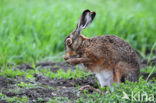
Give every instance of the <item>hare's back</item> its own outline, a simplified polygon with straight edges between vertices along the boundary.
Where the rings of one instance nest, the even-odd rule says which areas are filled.
[[[93,51],[97,57],[101,57],[108,58],[112,59],[116,61],[122,61],[135,64],[138,63],[138,57],[135,51],[128,42],[127,42],[116,36],[112,35],[107,35],[105,36],[97,36],[90,39],[90,48],[91,50],[89,51]]]

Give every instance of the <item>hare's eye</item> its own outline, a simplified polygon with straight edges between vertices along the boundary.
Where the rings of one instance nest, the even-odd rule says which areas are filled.
[[[68,45],[71,45],[72,43],[72,39],[70,38],[69,37],[66,41],[67,46]]]

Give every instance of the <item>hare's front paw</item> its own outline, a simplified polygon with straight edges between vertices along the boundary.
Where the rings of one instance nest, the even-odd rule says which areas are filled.
[[[75,65],[81,63],[76,59],[78,58],[68,58],[70,59],[66,60],[66,62],[72,65]]]
[[[86,58],[71,58],[65,61],[69,62],[67,63],[78,64],[82,63],[86,63],[90,62],[90,59]]]
[[[76,65],[77,64],[72,62],[74,61],[71,60],[74,60],[68,57],[64,57],[64,59],[67,63],[72,65]]]

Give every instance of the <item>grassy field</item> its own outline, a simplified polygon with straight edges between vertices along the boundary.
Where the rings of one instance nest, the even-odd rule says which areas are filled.
[[[79,0],[80,1],[66,0],[68,1],[57,0],[57,2],[53,0],[32,0],[34,1],[26,0],[1,0],[0,3],[0,60],[1,58],[0,64],[9,63],[34,62],[44,60],[49,60],[53,59],[53,56],[60,53],[64,50],[64,38],[73,30],[74,30],[79,18],[81,14],[84,9],[90,9],[96,11],[97,13],[95,20],[89,28],[83,31],[83,34],[89,37],[96,36],[94,35],[99,35],[114,34],[119,36],[127,41],[138,51],[144,53],[148,50],[150,50],[153,45],[155,41],[156,35],[156,23],[155,25],[156,19],[156,15],[155,13],[156,9],[155,5],[156,1],[154,0],[144,0],[140,1],[132,0],[123,1],[119,0],[119,1],[112,0],[108,1],[98,0],[95,3],[93,0],[89,1]],[[63,59],[60,56],[59,59]]]
[[[59,62],[63,61],[62,55],[64,54],[64,39],[71,31],[75,29],[77,23],[83,10],[88,9],[95,11],[97,14],[92,24],[86,29],[82,32],[85,36],[90,37],[101,35],[113,34],[118,36],[130,43],[133,47],[143,59],[152,59],[156,57],[156,0],[95,0],[65,0],[67,1],[59,0],[1,0],[0,3],[0,77],[11,78],[12,81],[17,77],[24,77],[30,80],[28,83],[24,81],[26,79],[20,79],[14,84],[12,84],[15,88],[19,90],[22,88],[34,88],[37,84],[31,83],[36,81],[35,80],[34,74],[38,74],[51,79],[68,79],[72,78],[76,79],[91,75],[89,73],[79,69],[73,70],[69,70],[65,71],[60,67],[56,73],[47,68],[48,69],[38,69],[36,66],[36,62],[50,61]],[[148,81],[150,74],[156,74],[156,67],[151,65],[145,69],[141,70],[143,74],[144,73],[149,73],[145,80],[141,77],[139,83],[132,83],[128,82],[125,84],[120,83],[120,86],[114,86],[114,91],[105,95],[101,93],[92,93],[84,92],[82,97],[80,97],[75,101],[80,103],[87,102],[98,102],[102,101],[109,102],[115,101],[124,102],[128,102],[130,101],[120,99],[123,97],[122,91],[128,92],[130,97],[130,93],[133,89],[136,94],[138,92],[151,94],[153,93],[156,97],[156,77],[149,79],[153,82]],[[27,96],[9,96],[1,90],[0,93],[0,100],[6,100],[10,102],[18,101],[19,102],[28,102],[30,98]],[[32,64],[30,65],[34,68],[30,70],[21,70],[15,66],[23,64],[25,63]],[[73,101],[68,98],[63,98],[63,97],[52,99],[51,100],[49,96],[48,102],[61,102],[66,101],[68,102]],[[43,98],[37,98],[38,102],[43,102]],[[100,88],[101,91],[104,91],[103,88]],[[35,100],[32,102],[37,102]],[[57,68],[57,65],[54,67]]]

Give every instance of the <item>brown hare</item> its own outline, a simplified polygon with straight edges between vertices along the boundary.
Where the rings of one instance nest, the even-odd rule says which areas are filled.
[[[64,58],[68,63],[75,64],[83,64],[85,68],[95,73],[98,80],[99,80],[101,87],[107,86],[111,87],[113,83],[117,84],[126,80],[133,81],[138,81],[139,76],[140,72],[139,61],[138,57],[136,53],[129,43],[116,36],[112,35],[98,36],[92,38],[88,38],[81,34],[82,30],[89,26],[89,25],[93,20],[96,14],[96,13],[89,10],[85,10],[82,14],[82,15],[78,24],[77,25],[76,29],[68,35],[65,39],[65,54]]]

